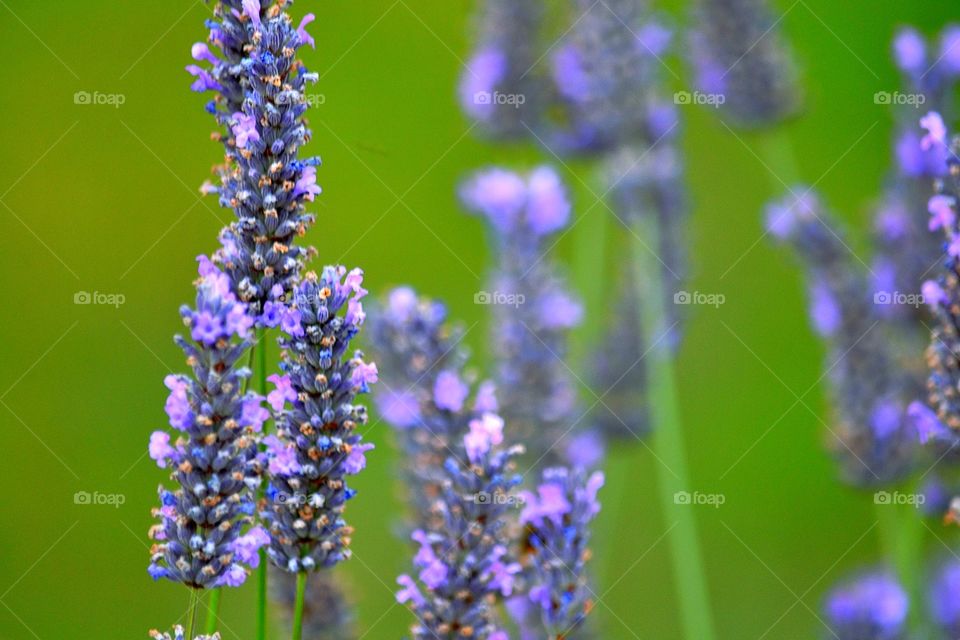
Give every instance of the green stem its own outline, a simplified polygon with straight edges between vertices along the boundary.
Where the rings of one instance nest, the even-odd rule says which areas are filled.
[[[781,127],[768,132],[759,139],[758,146],[764,162],[769,170],[771,183],[776,191],[780,192],[785,188],[793,189],[803,179],[790,137]]]
[[[302,571],[297,574],[296,591],[296,597],[294,610],[293,623],[292,640],[301,640],[302,636],[303,615],[307,577],[307,573]]]
[[[187,637],[192,640],[194,637],[194,631],[196,619],[199,600],[199,590],[190,587],[190,600],[187,629]]]
[[[921,516],[914,506],[879,502],[875,498],[875,511],[879,525],[881,550],[886,561],[893,570],[898,580],[908,594],[910,602],[909,615],[909,626],[912,632],[911,637],[926,637],[922,613],[924,598],[918,574],[917,562],[922,553],[923,535]]]
[[[220,601],[222,593],[222,588],[215,588],[211,593],[207,614],[204,633],[211,636],[216,630],[217,626]]]
[[[258,570],[257,591],[257,607],[256,636],[257,640],[266,640],[267,628],[267,576],[268,562],[265,549],[261,547],[259,551],[260,561]],[[266,383],[267,369],[265,330],[262,326],[256,329],[256,344],[254,348],[257,356],[257,368],[258,390],[261,395],[267,395]],[[258,502],[263,499],[265,492],[264,484],[262,482],[258,493]],[[266,431],[266,424],[263,430]]]
[[[573,268],[574,284],[580,295],[584,309],[603,309],[607,290],[597,283],[606,282],[606,268],[605,255],[610,215],[598,205],[595,210],[587,214],[589,217],[578,225],[575,232]],[[576,341],[572,361],[587,366],[586,357],[596,345],[596,341],[602,330],[602,314],[586,313],[579,331],[580,339]]]
[[[678,492],[691,491],[673,371],[673,356],[666,337],[665,302],[660,263],[647,247],[660,247],[658,223],[649,216],[642,216],[634,228],[644,243],[631,241],[635,281],[638,288],[642,336],[648,350],[643,360],[649,382],[649,402],[652,425],[652,444],[658,460],[654,466],[657,472],[661,504],[670,533],[670,546],[676,592],[682,619],[683,637],[689,640],[715,640],[707,585],[704,573],[694,509],[688,504],[678,504],[674,497]]]

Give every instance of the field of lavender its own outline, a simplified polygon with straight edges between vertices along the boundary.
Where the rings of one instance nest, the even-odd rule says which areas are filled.
[[[960,13],[949,1],[842,3],[819,0],[171,0],[159,3],[0,0],[0,47],[8,80],[0,85],[0,252],[9,310],[0,316],[0,432],[4,451],[0,578],[0,640],[116,638],[171,640],[563,640],[831,638],[838,640],[944,640],[960,637],[960,454],[960,148],[955,92],[960,79]]]

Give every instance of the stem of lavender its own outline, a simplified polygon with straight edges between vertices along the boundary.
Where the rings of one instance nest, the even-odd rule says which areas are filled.
[[[205,629],[204,634],[211,635],[216,631],[218,619],[219,606],[222,593],[222,588],[217,588],[212,590],[206,616]]]
[[[194,631],[199,599],[199,589],[190,588],[190,601],[188,618],[187,633],[188,638],[194,638]]]
[[[308,573],[302,571],[297,574],[296,592],[296,596],[293,621],[293,625],[292,640],[301,640],[302,634],[303,615],[307,577]]]
[[[574,262],[573,266],[574,282],[585,309],[603,309],[606,292],[604,288],[597,286],[597,282],[606,282],[606,268],[605,255],[608,232],[609,216],[603,211],[598,210],[593,213],[592,217],[579,223],[574,241]],[[587,367],[587,356],[595,346],[596,341],[601,332],[601,323],[597,314],[586,313],[580,331],[580,339],[575,342],[575,349],[572,360]]]
[[[649,247],[660,247],[657,221],[650,216],[642,216],[633,229],[640,239],[631,242],[635,280],[639,289],[641,332],[648,350],[643,361],[648,373],[652,442],[658,461],[656,466],[661,504],[670,533],[671,556],[677,597],[681,612],[683,635],[687,640],[714,640],[715,636],[694,511],[689,505],[676,504],[675,493],[691,490],[674,380],[673,359],[667,334],[673,328],[665,326],[665,301],[661,278],[661,265]]]
[[[259,551],[260,559],[257,578],[257,619],[256,636],[257,640],[266,640],[267,628],[267,578],[268,562],[265,549],[261,547]],[[254,348],[257,359],[256,373],[258,384],[258,392],[265,397],[267,393],[267,385],[265,328],[261,326],[256,329],[256,342]],[[266,485],[262,482],[258,492],[258,503],[264,498]]]
[[[880,542],[883,555],[907,593],[910,601],[908,620],[913,637],[927,637],[922,614],[922,605],[924,600],[917,574],[917,560],[920,556],[923,542],[921,517],[913,506],[882,503],[875,502],[875,509],[880,531]]]

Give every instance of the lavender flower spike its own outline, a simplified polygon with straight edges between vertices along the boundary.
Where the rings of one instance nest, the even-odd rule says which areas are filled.
[[[724,95],[723,109],[742,126],[762,126],[774,124],[793,114],[798,106],[797,72],[776,25],[779,21],[766,0],[699,0],[695,16],[697,24],[692,36],[691,49],[699,78],[700,89],[706,93]]]
[[[215,81],[204,85],[220,93],[208,107],[223,129],[221,136],[226,153],[226,164],[219,170],[221,185],[204,189],[220,193],[220,205],[232,209],[238,219],[221,233],[222,248],[213,258],[231,278],[233,289],[242,300],[249,303],[257,313],[267,313],[275,298],[289,292],[309,251],[295,244],[295,237],[303,235],[314,218],[305,211],[305,204],[321,192],[315,181],[319,158],[299,158],[300,148],[311,139],[303,117],[308,106],[305,89],[308,82],[316,81],[316,75],[307,72],[296,56],[297,50],[311,40],[304,30],[295,28],[289,15],[282,10],[288,2],[264,10],[259,0],[224,0],[216,7],[217,20],[210,21],[210,41],[220,52],[220,58],[203,43],[193,46],[194,57],[213,64],[210,73],[194,65],[192,72]]]
[[[893,578],[883,573],[870,573],[835,588],[828,596],[824,609],[826,620],[832,634],[830,637],[839,640],[901,640],[905,638],[906,622],[909,604],[906,592]]]
[[[604,481],[603,473],[595,472],[587,478],[583,472],[559,467],[544,470],[536,495],[526,491],[520,494],[525,506],[520,518],[522,524],[526,525],[523,563],[531,566],[532,584],[529,589],[529,597],[539,607],[544,627],[550,640],[560,640],[571,637],[593,607],[584,566],[591,556],[588,547],[590,535],[590,523],[601,508],[595,497]]]
[[[505,528],[512,490],[521,480],[513,471],[512,458],[522,452],[522,447],[503,448],[503,421],[494,413],[487,413],[471,421],[468,432],[456,446],[456,454],[447,459],[444,467],[447,474],[440,497],[435,506],[442,526],[436,529],[415,531],[411,538],[421,546],[413,562],[418,570],[417,579],[405,574],[396,580],[402,588],[397,594],[398,601],[409,605],[419,620],[411,628],[414,640],[474,638],[481,640],[506,640],[506,635],[496,624],[494,605],[498,599],[513,592],[515,575],[521,571],[521,566],[509,559]]]
[[[244,382],[251,372],[238,364],[250,345],[250,330],[253,323],[246,306],[231,293],[228,278],[202,255],[195,308],[184,306],[180,311],[192,339],[177,336],[176,341],[186,354],[194,376],[170,375],[164,381],[171,392],[165,406],[172,427],[182,433],[172,445],[166,432],[155,432],[151,438],[150,454],[161,467],[172,467],[171,479],[180,486],[173,492],[160,487],[161,508],[153,510],[160,521],[149,533],[155,541],[149,571],[153,579],[166,578],[196,588],[240,585],[246,578],[245,566],[256,567],[259,561],[257,550],[266,542],[266,533],[258,526],[244,533],[254,511],[254,490],[259,486],[262,466],[258,451],[258,435],[269,413],[261,406],[263,398],[253,393],[243,393]]]
[[[260,514],[271,535],[268,554],[274,565],[293,573],[329,567],[348,557],[351,529],[343,519],[344,504],[356,494],[347,484],[347,477],[359,473],[366,465],[365,452],[374,447],[363,443],[357,428],[367,422],[366,406],[355,404],[356,395],[368,392],[368,385],[377,381],[377,366],[363,362],[363,353],[347,351],[365,319],[361,298],[367,293],[362,287],[362,273],[358,268],[345,275],[345,268],[328,266],[320,276],[308,272],[295,290],[293,303],[280,321],[286,336],[279,341],[283,349],[281,368],[285,375],[272,377],[277,389],[268,396],[276,415],[277,436],[269,439],[269,484],[266,505]]]
[[[841,463],[842,477],[855,485],[872,486],[896,481],[909,472],[916,461],[915,441],[906,413],[908,403],[918,392],[916,377],[899,365],[901,360],[909,361],[909,352],[900,353],[898,342],[888,333],[889,327],[876,316],[884,300],[875,298],[867,275],[837,230],[838,225],[828,214],[816,196],[802,186],[793,190],[803,195],[772,204],[768,209],[768,229],[773,236],[792,245],[800,257],[807,273],[812,324],[828,346],[826,361],[835,416],[827,425],[835,439],[834,451]]]
[[[548,167],[539,167],[524,177],[502,169],[494,168],[479,172],[466,182],[461,191],[461,198],[468,209],[485,216],[494,231],[498,256],[492,282],[493,295],[505,297],[494,306],[495,328],[492,338],[500,363],[497,374],[497,386],[500,391],[501,410],[518,441],[525,443],[537,459],[556,461],[563,447],[559,446],[576,424],[576,394],[571,373],[565,364],[569,332],[581,322],[583,310],[553,261],[547,255],[551,236],[569,224],[571,208],[566,191],[555,171]]]

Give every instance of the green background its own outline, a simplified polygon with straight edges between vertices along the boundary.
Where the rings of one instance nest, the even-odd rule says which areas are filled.
[[[0,639],[134,638],[177,621],[187,606],[186,590],[172,583],[153,584],[146,574],[149,514],[164,474],[144,454],[150,431],[165,427],[163,376],[184,366],[170,336],[180,329],[177,308],[190,298],[196,255],[213,249],[217,231],[230,217],[213,199],[198,200],[197,188],[220,155],[202,97],[188,91],[189,46],[204,37],[208,7],[201,1],[101,2],[0,0],[0,238],[2,310],[0,314],[0,506]],[[684,107],[684,144],[695,208],[690,228],[695,273],[688,290],[725,294],[725,306],[695,309],[679,358],[678,380],[694,490],[724,493],[725,505],[697,509],[715,618],[722,638],[810,638],[823,630],[813,614],[830,582],[879,556],[879,538],[870,497],[840,486],[824,447],[821,346],[808,329],[800,280],[791,257],[761,237],[760,208],[782,190],[755,155],[757,136],[730,133],[708,107]],[[312,151],[323,155],[317,224],[308,237],[324,261],[363,266],[374,294],[403,281],[442,298],[471,329],[466,339],[482,365],[488,354],[485,307],[472,304],[488,258],[480,222],[461,213],[453,196],[457,179],[486,162],[525,164],[549,159],[536,149],[506,149],[477,141],[455,103],[455,85],[468,50],[469,1],[463,0],[300,1],[294,13],[316,12],[311,30],[319,46],[303,54],[309,67],[320,72],[324,102],[312,111]],[[784,0],[777,5],[805,72],[806,111],[789,129],[805,180],[816,183],[838,215],[863,232],[889,162],[890,110],[873,104],[873,92],[898,88],[888,49],[895,25],[913,22],[929,32],[958,15],[951,2]],[[595,611],[609,638],[677,638],[680,632],[663,519],[655,493],[655,461],[643,445],[634,443],[613,451],[594,547],[602,602]],[[358,604],[360,633],[369,640],[401,637],[411,616],[393,601],[394,576],[408,568],[409,552],[389,531],[399,511],[388,428],[380,424],[369,435],[379,445],[351,503],[355,559],[338,569]],[[224,595],[225,639],[252,637],[253,583]],[[610,220],[595,206],[558,247],[558,257],[572,262],[575,245]],[[579,216],[593,204],[591,173],[582,165],[565,167]],[[127,300],[120,308],[72,303],[76,291],[119,293]],[[121,507],[73,504],[77,490],[126,496]],[[77,90],[126,96],[121,107],[74,104]],[[605,283],[585,273],[578,282],[603,289]],[[663,7],[682,17],[685,4],[674,0]],[[595,319],[610,311],[607,305],[587,311]],[[687,79],[682,61],[669,60],[670,66]]]

